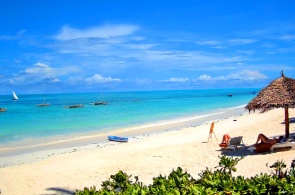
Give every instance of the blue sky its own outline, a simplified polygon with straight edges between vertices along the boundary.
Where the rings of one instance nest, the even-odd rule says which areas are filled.
[[[2,0],[0,8],[0,68],[0,94],[10,94],[12,89],[19,93],[93,92],[108,91],[155,90],[247,87],[263,87],[276,78],[280,77],[280,71],[284,70],[286,76],[295,78],[295,1],[291,0],[278,1],[268,0],[213,0],[209,1],[191,0],[77,0],[46,0],[38,1]]]

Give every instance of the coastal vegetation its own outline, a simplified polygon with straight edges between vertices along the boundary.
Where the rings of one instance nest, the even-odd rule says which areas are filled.
[[[169,194],[174,195],[214,195],[218,194],[223,195],[230,194],[234,195],[251,194],[294,194],[295,184],[295,174],[294,170],[295,164],[295,160],[293,160],[289,169],[287,167],[283,160],[276,162],[270,166],[266,165],[269,169],[269,174],[263,173],[257,174],[255,177],[247,178],[241,176],[233,177],[232,172],[237,172],[236,165],[245,157],[229,157],[222,155],[224,156],[219,156],[220,160],[219,164],[213,171],[207,168],[199,174],[199,178],[197,179],[193,178],[190,174],[186,172],[180,167],[173,171],[167,176],[163,176],[161,175],[153,179],[153,183],[147,186],[140,182],[136,175],[132,181],[132,176],[120,171],[116,175],[111,175],[109,179],[102,182],[101,189],[98,189],[94,186],[90,188],[86,187],[82,190],[77,190],[75,194],[78,195],[126,195],[139,195],[151,195],[149,194],[165,195]]]

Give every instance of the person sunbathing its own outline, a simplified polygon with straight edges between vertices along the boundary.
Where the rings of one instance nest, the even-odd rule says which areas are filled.
[[[257,140],[255,144],[256,144],[260,143],[258,142],[261,141],[261,143],[269,143],[273,144],[278,143],[282,140],[283,140],[283,138],[285,137],[281,136],[277,139],[278,138],[269,138],[267,137],[263,134],[259,134]]]
[[[224,134],[223,137],[222,142],[218,145],[223,148],[226,147],[227,147],[228,143],[228,141],[229,141],[231,137],[227,134]]]

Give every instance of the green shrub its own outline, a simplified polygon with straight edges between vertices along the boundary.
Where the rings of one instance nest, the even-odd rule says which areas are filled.
[[[195,180],[189,173],[185,172],[179,167],[171,172],[167,177],[161,175],[153,179],[153,183],[151,185],[147,186],[140,182],[137,176],[134,177],[134,183],[131,179],[132,176],[120,171],[116,175],[111,175],[109,179],[101,183],[101,189],[97,190],[95,187],[85,188],[82,190],[76,190],[76,195],[227,195],[266,194],[295,194],[295,160],[292,161],[290,171],[286,170],[286,164],[282,161],[278,161],[269,167],[275,171],[270,171],[270,174],[260,174],[250,178],[245,178],[242,176],[233,177],[231,173],[236,171],[236,165],[244,157],[236,158],[232,158],[224,156],[219,156],[220,160],[219,165],[216,170],[212,171],[207,168],[199,174],[200,178]]]

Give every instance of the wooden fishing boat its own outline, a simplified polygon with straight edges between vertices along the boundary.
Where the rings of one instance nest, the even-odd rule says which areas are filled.
[[[44,102],[40,104],[35,105],[38,107],[46,107],[51,105],[49,103],[45,103],[45,96],[44,98]]]
[[[82,108],[85,106],[82,104],[75,104],[77,105],[73,105],[65,106],[65,108]]]
[[[43,104],[38,104],[37,107],[43,107],[50,106],[50,104],[48,103],[41,103]]]
[[[92,103],[90,104],[94,105],[105,105],[109,104],[105,101],[101,101]]]

